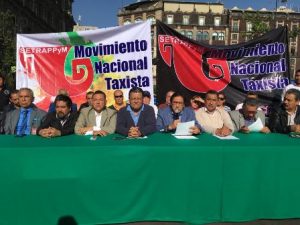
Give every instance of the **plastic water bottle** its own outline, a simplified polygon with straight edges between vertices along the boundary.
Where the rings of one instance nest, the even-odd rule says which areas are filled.
[[[34,118],[32,122],[31,129],[31,135],[36,135],[37,133],[37,129],[39,125],[39,121],[38,118]]]

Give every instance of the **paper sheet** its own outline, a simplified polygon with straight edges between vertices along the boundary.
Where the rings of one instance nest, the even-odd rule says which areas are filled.
[[[181,122],[177,124],[177,126],[176,131],[174,135],[177,136],[190,136],[193,134],[189,132],[190,127],[196,126],[195,125],[195,121],[193,120],[194,121],[185,122]]]
[[[212,136],[214,136],[218,138],[218,139],[227,140],[238,140],[240,139],[232,135],[227,136],[223,137],[215,135]]]
[[[254,123],[249,126],[248,125],[248,129],[251,131],[249,132],[260,132],[260,131],[264,126],[260,118],[258,118]]]
[[[180,139],[199,139],[197,137],[189,135],[190,136],[178,136],[174,135],[175,138]]]

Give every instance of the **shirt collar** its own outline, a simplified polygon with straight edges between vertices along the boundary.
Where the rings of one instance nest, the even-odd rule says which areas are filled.
[[[127,105],[126,110],[130,112],[134,112],[131,107],[129,103],[128,106]],[[138,113],[144,110],[144,103],[141,108],[138,112]]]

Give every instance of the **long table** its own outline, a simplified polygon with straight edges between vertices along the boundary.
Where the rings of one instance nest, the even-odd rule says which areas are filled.
[[[115,140],[117,135],[111,135],[92,141],[90,137],[73,135],[64,137],[49,139],[33,136],[19,138],[12,136],[0,136],[0,225],[54,225],[59,217],[65,215],[73,215],[81,225],[106,224],[139,221],[180,221],[193,224],[201,224],[226,221],[237,222],[259,219],[300,218],[300,139],[278,134],[235,134],[240,140],[220,140],[208,134],[199,135],[197,140],[179,140],[169,134],[156,133],[144,139],[133,140],[127,139]]]

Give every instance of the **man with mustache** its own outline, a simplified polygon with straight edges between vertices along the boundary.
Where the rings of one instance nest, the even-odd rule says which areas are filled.
[[[77,113],[75,112],[71,112],[72,101],[69,96],[63,95],[57,95],[54,102],[55,108],[55,112],[49,112],[46,116],[37,130],[37,134],[43,137],[47,137],[48,138],[67,135],[72,134],[74,133],[74,129],[77,118]]]
[[[270,116],[269,123],[269,127],[272,132],[284,133],[295,132],[300,132],[300,108],[299,104],[300,100],[300,93],[298,90],[294,89],[291,89],[287,90],[284,97],[283,104],[278,108],[273,111],[272,112]]]
[[[201,128],[199,124],[198,124],[196,120],[194,111],[189,107],[185,107],[183,94],[182,96],[180,93],[179,93],[174,92],[170,99],[170,106],[162,109],[159,109],[157,119],[156,126],[158,131],[171,132],[175,131],[177,127],[177,126],[180,122],[184,122],[195,121],[195,126],[190,127],[189,132],[192,134],[198,134],[201,132]]]

